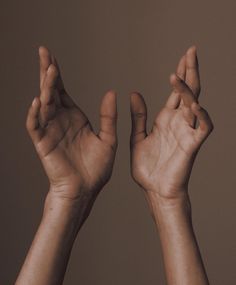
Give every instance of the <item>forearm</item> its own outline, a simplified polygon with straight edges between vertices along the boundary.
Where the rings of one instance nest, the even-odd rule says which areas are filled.
[[[186,285],[207,285],[209,284],[202,260],[192,225],[191,212],[191,206],[189,198],[187,194],[185,194],[178,199],[170,200],[168,202],[160,200],[160,197],[156,197],[155,194],[145,194],[146,198],[148,202],[157,228],[159,232],[167,280],[168,285]]]
[[[87,216],[89,212],[93,202],[82,196],[77,202],[60,199],[52,199],[49,193],[46,200],[42,220],[39,227],[27,256],[15,285],[51,285],[55,284],[57,285],[62,284],[67,265],[73,244],[78,232]]]

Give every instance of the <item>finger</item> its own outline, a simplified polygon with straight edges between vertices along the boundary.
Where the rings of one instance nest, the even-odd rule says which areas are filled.
[[[191,90],[184,81],[175,74],[172,74],[170,78],[170,82],[172,86],[174,92],[179,93],[181,98],[182,99],[185,106],[190,108],[192,103],[195,102],[196,102],[196,98],[194,96],[192,91]]]
[[[114,91],[110,91],[105,94],[105,95],[102,100],[100,110],[100,130],[98,135],[102,141],[104,141],[111,145],[115,145],[116,144],[116,140],[117,116],[117,109],[116,94]]]
[[[55,88],[57,92],[55,94],[55,103],[57,107],[61,107],[62,103],[61,99],[61,95],[59,95],[63,92],[65,92],[64,85],[61,77],[60,70],[59,66],[54,55],[52,53],[50,56],[52,64],[56,67],[58,74],[57,79],[55,84]]]
[[[50,104],[53,100],[54,102],[53,94],[53,90],[57,89],[56,88],[56,85],[58,74],[57,68],[52,64],[51,63],[48,69],[42,89],[42,91],[40,97],[41,103],[46,104]]]
[[[200,93],[200,78],[198,60],[197,55],[197,51],[195,46],[193,46],[189,48],[186,53],[186,84],[189,86],[196,98],[198,98]]]
[[[186,55],[182,56],[178,64],[177,68],[176,73],[180,79],[181,78],[184,82],[186,78],[186,56],[184,56]]]
[[[209,115],[207,111],[198,104],[195,101],[191,106],[192,111],[197,118],[199,125],[197,129],[196,130],[196,136],[201,140],[203,140],[212,132],[213,128],[213,124]]]
[[[67,108],[75,107],[76,105],[72,99],[68,94],[65,89],[64,83],[62,77],[60,69],[60,67],[57,60],[54,55],[51,56],[52,62],[56,67],[58,71],[58,77],[56,87],[60,97],[60,100],[63,106]]]
[[[44,46],[40,46],[39,49],[39,53],[40,71],[40,88],[42,88],[43,82],[45,78],[47,71],[48,68],[51,63],[51,59],[49,50],[45,47]]]
[[[51,55],[51,60],[52,62],[56,67],[58,71],[57,90],[58,88],[59,93],[64,92],[65,88],[64,89],[64,84],[62,78],[60,68],[58,63],[54,55]]]
[[[33,142],[36,143],[40,140],[42,136],[42,132],[43,132],[40,126],[39,120],[40,106],[40,101],[38,97],[37,97],[33,100],[32,104],[29,109],[26,121],[26,127],[29,134]]]
[[[52,63],[48,68],[47,73],[42,87],[42,91],[40,95],[41,107],[40,113],[41,117],[41,121],[42,125],[46,125],[48,121],[54,117],[56,111],[55,96],[56,92],[55,92],[58,73],[57,69],[56,68]]]
[[[190,108],[192,103],[196,101],[196,99],[190,89],[183,80],[181,80],[178,76],[173,74],[172,76],[171,74],[171,82],[173,89],[177,93],[178,93],[181,99],[180,106],[181,106],[181,110],[186,121],[191,127],[194,127],[196,122],[196,119]]]
[[[130,105],[131,117],[132,123],[131,136],[130,140],[131,144],[136,143],[144,139],[147,135],[146,128],[147,112],[147,108],[144,99],[140,93],[135,92],[130,95]]]
[[[180,104],[181,98],[180,93],[175,89],[173,89],[170,96],[168,98],[165,105],[167,108],[174,109],[178,108],[179,104]],[[173,85],[172,83],[173,79],[172,77],[173,77],[171,74],[170,79],[170,84]]]
[[[167,107],[171,109],[175,109],[179,107],[180,104],[183,105],[183,103],[179,94],[179,93],[174,90],[173,91],[169,97],[167,101],[166,106]],[[176,73],[181,80],[185,81],[186,73],[186,59],[185,54],[184,57],[183,55],[179,61],[177,68]],[[171,82],[171,76],[170,78],[170,84]]]

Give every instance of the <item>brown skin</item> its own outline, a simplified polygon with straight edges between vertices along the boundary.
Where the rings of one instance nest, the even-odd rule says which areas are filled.
[[[65,90],[58,64],[54,56],[44,47],[39,47],[40,65],[40,96],[35,98],[29,109],[26,126],[49,180],[50,188],[45,203],[43,218],[17,280],[16,284],[33,285],[62,284],[70,254],[73,244],[79,230],[87,217],[98,194],[111,177],[117,146],[116,123],[117,119],[116,100],[116,92],[110,91],[103,97],[100,109],[100,133],[95,134],[87,117],[74,102]]]
[[[152,191],[164,198],[174,198],[180,194],[180,189],[184,188],[187,186],[193,162],[196,155],[201,145],[213,128],[212,123],[206,111],[196,103],[200,88],[198,85],[194,89],[189,78],[185,81],[180,78],[184,76],[179,73],[184,63],[182,58],[178,68],[177,74],[171,75],[170,80],[172,88],[172,92],[163,108],[157,116],[154,122],[152,130],[148,135],[146,131],[146,123],[147,109],[143,98],[140,94],[136,93],[131,94],[131,110],[133,127],[131,137],[131,165],[132,175],[136,182],[142,186],[147,191]],[[184,57],[188,58],[189,70],[190,68],[190,64],[197,65],[195,54],[195,48],[191,48]],[[196,67],[196,73],[191,75],[196,77],[196,81],[199,82],[198,70]],[[196,128],[195,119],[198,119],[200,126]]]
[[[41,160],[50,183],[51,189],[55,194],[65,198],[74,199],[78,197],[79,193],[73,190],[79,185],[86,191],[90,193],[97,193],[110,178],[114,161],[117,144],[116,129],[116,119],[117,115],[116,106],[116,94],[112,91],[108,92],[102,100],[100,114],[101,128],[99,133],[95,134],[87,117],[73,101],[71,97],[66,92],[62,81],[58,65],[54,56],[52,56],[46,48],[40,47],[39,51],[40,59],[40,80],[41,92],[40,97],[35,98],[32,105],[29,110],[26,126]],[[67,187],[67,191],[62,191],[63,187]]]
[[[61,77],[58,65],[53,55],[45,48],[41,47],[39,51],[40,57],[40,84],[41,92],[39,98],[35,98],[29,110],[26,126],[41,160],[50,182],[50,188],[45,204],[43,218],[17,280],[16,285],[35,285],[62,284],[70,254],[73,244],[78,232],[89,213],[98,193],[109,179],[111,175],[117,145],[116,130],[116,94],[111,91],[104,96],[101,106],[101,131],[96,135],[93,131],[90,123],[85,115],[75,104],[66,92]],[[211,121],[206,111],[196,103],[200,90],[200,81],[195,47],[192,47],[180,61],[176,75],[171,75],[171,83],[173,90],[165,106],[157,117],[151,133],[147,136],[146,127],[146,107],[142,96],[136,93],[131,95],[132,130],[131,139],[131,171],[136,182],[143,187],[145,195],[158,230],[159,230],[168,284],[195,285],[209,284],[207,278],[191,222],[191,207],[188,195],[188,183],[193,163],[197,153],[201,145],[213,128]],[[196,128],[196,119],[200,126]]]
[[[200,254],[191,224],[191,207],[188,194],[188,184],[192,168],[196,155],[202,144],[213,129],[213,125],[207,111],[202,108],[198,103],[198,98],[200,91],[200,80],[197,56],[195,47],[191,47],[181,59],[177,68],[176,74],[171,75],[170,80],[172,91],[165,105],[156,118],[151,132],[147,135],[146,126],[147,109],[143,97],[138,93],[132,93],[130,100],[131,106],[132,128],[131,139],[130,143],[131,149],[131,173],[134,179],[144,190],[145,196],[149,204],[152,215],[155,221],[160,234],[168,284],[178,284],[182,285],[187,284],[208,284]],[[196,128],[196,121],[198,121],[198,125]]]

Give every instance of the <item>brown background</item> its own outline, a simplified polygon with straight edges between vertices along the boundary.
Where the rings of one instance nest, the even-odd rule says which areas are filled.
[[[87,114],[97,129],[98,107],[105,91],[111,88],[119,92],[119,147],[112,179],[98,198],[91,214],[81,231],[74,247],[64,284],[97,284],[128,285],[165,284],[158,236],[147,207],[143,194],[131,179],[129,172],[129,143],[130,123],[128,93],[137,89],[145,96],[149,109],[149,126],[165,101],[170,91],[168,80],[170,73],[174,71],[178,59],[192,43],[197,45],[200,60],[202,83],[203,88],[201,102],[211,115],[215,125],[215,130],[200,152],[191,177],[190,190],[192,200],[194,225],[211,284],[220,285],[234,285],[236,279],[235,272],[236,256],[235,251],[236,229],[235,220],[235,119],[236,93],[235,89],[236,73],[236,1],[230,1],[183,1],[152,0],[140,1],[117,1],[111,0],[87,1],[42,1],[23,0],[2,2],[1,15],[1,123],[1,187],[0,284],[13,284],[24,259],[40,220],[44,200],[48,187],[47,180],[24,126],[27,109],[33,97],[38,94],[38,60],[37,49],[40,44],[44,44],[54,52],[60,62],[66,87],[75,100]]]

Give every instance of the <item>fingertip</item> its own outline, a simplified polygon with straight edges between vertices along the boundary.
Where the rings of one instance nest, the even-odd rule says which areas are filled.
[[[35,97],[32,102],[32,103],[33,108],[36,104],[37,106],[37,99]]]
[[[170,76],[170,82],[173,83],[177,80],[177,77],[175,73],[172,73]]]
[[[170,81],[171,85],[176,85],[177,83],[181,83],[182,81],[182,80],[177,74],[173,73],[170,75]]]
[[[111,89],[107,91],[105,95],[106,96],[108,96],[112,98],[116,99],[117,95],[117,92],[115,90]]]
[[[37,97],[35,97],[32,102],[30,107],[29,108],[27,117],[26,122],[26,127],[29,131],[34,130],[36,125],[37,125],[37,120],[40,108],[40,99]]]
[[[40,45],[38,48],[38,51],[40,55],[44,50],[44,46]]]
[[[130,101],[131,104],[135,102],[136,100],[140,100],[140,97],[142,100],[142,96],[139,92],[135,91],[133,91],[129,93]]]
[[[103,102],[113,103],[116,104],[117,99],[117,95],[116,91],[112,90],[108,90],[105,94],[103,98]]]
[[[112,115],[117,113],[117,101],[116,97],[117,95],[115,91],[113,90],[108,90],[103,97],[102,100],[100,107],[101,113],[110,113],[108,114]]]
[[[35,97],[32,102],[28,112],[29,116],[36,116],[39,112],[41,104],[40,99],[37,97]]]
[[[59,73],[57,67],[53,64],[51,63],[48,68],[47,70],[47,74],[54,74],[52,75],[57,76]]]
[[[131,91],[129,94],[130,98],[131,98],[134,97],[132,98],[138,97],[142,97],[141,93],[140,93],[137,91]]]
[[[197,53],[197,49],[196,45],[193,45],[189,47],[186,53],[187,55],[196,54]]]
[[[49,55],[50,52],[49,51],[45,46],[41,45],[40,45],[38,49],[39,54],[40,56],[44,56],[47,55],[45,56]]]
[[[37,108],[40,104],[40,99],[37,97],[35,97],[32,102],[32,106],[35,108]]]
[[[139,108],[143,106],[145,107],[143,108],[146,108],[146,104],[144,98],[141,93],[140,93],[136,91],[131,91],[129,95],[130,95],[130,102],[131,110],[136,110],[134,109]]]
[[[105,93],[115,95],[118,93],[113,89],[110,89]]]
[[[186,55],[186,59],[187,69],[190,68],[198,68],[198,64],[197,47],[194,45],[190,47],[187,51]],[[196,78],[196,75],[195,76]],[[198,76],[199,78],[199,75]]]

